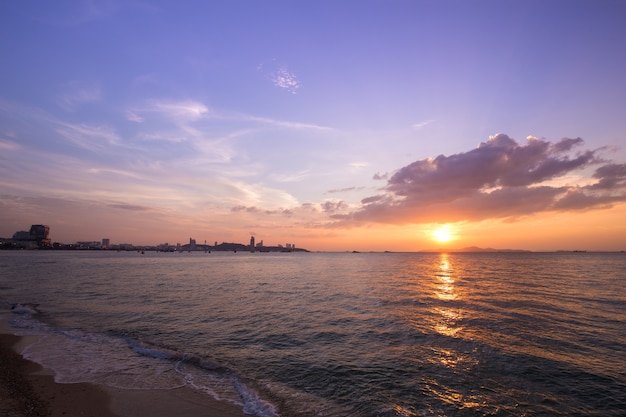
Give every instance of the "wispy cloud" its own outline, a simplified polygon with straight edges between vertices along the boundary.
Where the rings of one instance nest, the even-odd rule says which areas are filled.
[[[21,146],[17,143],[13,141],[0,138],[0,149],[2,149],[6,151],[10,151],[19,150]]]
[[[143,109],[143,111],[159,113],[159,114],[173,119],[182,120],[196,120],[208,114],[209,110],[206,105],[198,101],[190,100],[183,101],[163,100],[156,100],[149,102],[147,107]]]
[[[441,221],[483,220],[489,218],[513,218],[542,212],[580,210],[607,207],[615,203],[626,201],[626,164],[609,163],[600,157],[597,150],[583,150],[573,153],[574,148],[582,146],[584,142],[579,138],[566,138],[554,143],[531,137],[522,146],[506,135],[499,133],[469,152],[419,160],[397,170],[388,180],[383,193],[363,199],[359,209],[349,214],[335,217],[342,222],[378,222],[395,224],[418,223]],[[592,175],[593,183],[577,184],[550,185],[554,180],[594,166],[599,166]]]
[[[132,121],[138,123],[140,123],[144,121],[144,118],[138,115],[132,111],[128,110],[126,113],[126,116],[127,120]]]
[[[434,120],[426,120],[421,122],[413,124],[412,127],[413,129],[418,130],[419,130],[434,122]]]
[[[338,189],[333,189],[326,191],[327,194],[342,193],[358,191],[362,190],[366,187],[362,187],[352,186],[354,187],[349,187]]]
[[[369,166],[370,164],[366,162],[352,162],[348,165],[353,169],[361,169]]]
[[[123,210],[134,211],[144,212],[149,211],[153,211],[152,207],[143,206],[139,205],[125,203],[119,202],[112,202],[106,205],[110,207]]]
[[[298,130],[308,130],[329,131],[333,130],[333,128],[326,126],[314,124],[297,122],[288,121],[255,116],[247,115],[240,115],[241,119],[244,120],[257,122],[268,125],[279,127]]]
[[[146,125],[137,133],[139,138],[146,140],[154,140],[178,143],[204,137],[204,133],[197,127],[199,123],[208,118],[212,114],[203,102],[192,100],[180,100],[158,99],[149,100],[142,105],[133,107],[126,110],[126,120]]]
[[[274,181],[280,183],[295,182],[299,182],[313,174],[307,169],[296,172],[285,174],[272,174],[268,177]]]
[[[287,192],[283,190],[268,187],[262,184],[258,184],[246,183],[238,181],[229,181],[232,187],[236,189],[237,193],[231,194],[237,198],[235,206],[258,206],[270,209],[276,209],[284,207],[292,207],[298,204],[297,199]]]
[[[100,86],[95,83],[79,81],[72,81],[63,87],[64,91],[59,95],[58,104],[64,109],[68,111],[74,111],[84,104],[101,101],[102,97],[102,92]]]
[[[98,174],[109,175],[114,175],[121,178],[127,178],[136,180],[138,179],[142,179],[141,176],[134,172],[127,170],[118,169],[110,168],[93,167],[86,170],[89,174],[93,174],[100,175]]]
[[[117,133],[113,127],[102,125],[96,126],[84,124],[73,124],[65,122],[58,122],[56,130],[59,134],[67,140],[82,148],[97,151],[112,145],[118,145],[122,143],[121,137]]]
[[[46,142],[55,142],[60,139],[73,144],[79,148],[99,152],[114,146],[126,146],[125,142],[114,126],[109,124],[73,123],[64,118],[59,118],[38,107],[25,106],[0,99],[0,114],[5,112],[11,123],[27,123],[32,130],[20,135],[20,145],[32,152]],[[47,141],[41,141],[43,137]],[[63,152],[69,152],[65,148]],[[32,132],[39,132],[33,135]]]
[[[191,122],[212,121],[210,122],[220,121],[225,127],[229,124],[236,124],[236,130],[241,131],[241,123],[252,123],[274,127],[297,130],[326,131],[333,131],[332,127],[312,123],[296,122],[241,113],[223,112],[209,108],[206,104],[195,100],[184,100],[180,101],[163,99],[150,100],[143,105],[131,108],[126,111],[126,118],[131,121],[138,122],[146,122],[151,115],[156,115],[161,119],[167,119],[186,129],[191,129]],[[251,129],[245,131],[251,133]]]

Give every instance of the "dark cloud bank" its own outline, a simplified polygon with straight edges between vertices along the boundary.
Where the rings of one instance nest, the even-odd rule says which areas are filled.
[[[626,164],[614,163],[600,157],[599,150],[580,149],[584,143],[582,139],[565,138],[555,143],[535,138],[529,138],[526,144],[521,145],[505,134],[497,134],[468,152],[416,161],[400,169],[388,178],[377,174],[377,179],[388,179],[380,194],[363,199],[361,208],[349,214],[333,214],[333,218],[338,224],[376,222],[398,224],[435,222],[476,221],[491,218],[513,218],[541,212],[562,212],[610,207],[616,203],[626,201]],[[565,180],[566,176],[578,176],[578,183]]]

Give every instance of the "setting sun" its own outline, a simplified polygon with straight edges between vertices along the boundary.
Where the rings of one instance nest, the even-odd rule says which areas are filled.
[[[445,243],[450,241],[454,239],[454,234],[449,225],[445,224],[435,229],[431,232],[432,238],[436,241],[440,243]]]

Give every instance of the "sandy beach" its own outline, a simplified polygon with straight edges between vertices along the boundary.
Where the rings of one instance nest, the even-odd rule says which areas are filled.
[[[66,384],[55,383],[54,373],[33,362],[24,359],[18,352],[25,341],[21,337],[10,334],[4,329],[5,333],[0,334],[0,417],[130,417],[152,416],[159,417],[187,416],[192,417],[242,417],[246,415],[239,407],[230,404],[217,401],[192,389],[182,388],[171,390],[123,390],[86,383]]]

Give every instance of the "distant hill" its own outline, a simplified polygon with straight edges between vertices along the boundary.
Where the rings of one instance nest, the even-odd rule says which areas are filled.
[[[532,252],[528,250],[512,249],[504,249],[486,248],[482,248],[474,246],[470,246],[472,247],[467,247],[460,249],[455,249],[451,251],[456,252]]]
[[[453,249],[446,250],[446,252],[465,253],[504,253],[502,252],[511,253],[528,253],[533,252],[528,250],[514,249],[506,249],[486,248],[482,248],[475,246]],[[430,250],[425,250],[421,252],[440,252],[445,251],[440,249],[432,249]]]

